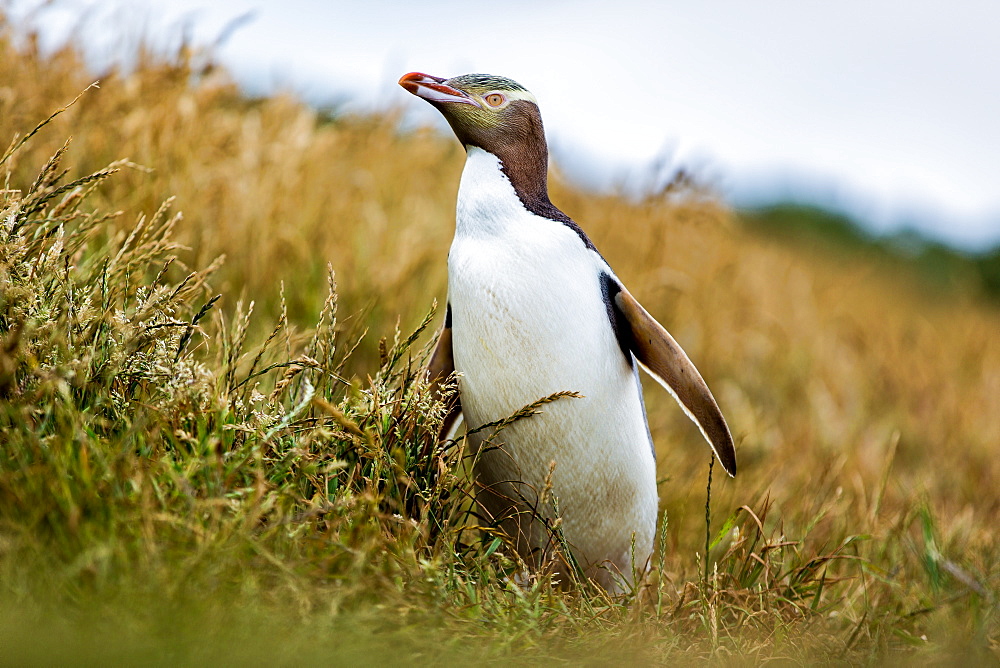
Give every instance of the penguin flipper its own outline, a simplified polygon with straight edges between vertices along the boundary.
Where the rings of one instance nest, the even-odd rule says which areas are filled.
[[[436,346],[427,367],[427,377],[430,382],[432,391],[440,391],[441,386],[455,371],[452,347],[452,336],[450,304],[446,311],[446,321],[439,334]],[[439,434],[439,439],[445,439],[452,430],[461,415],[461,404],[459,394],[455,391],[447,400],[447,411],[443,420]]]
[[[612,300],[617,316],[615,325],[626,330],[624,339],[639,362],[674,398],[689,417],[696,423],[730,477],[735,476],[737,468],[734,443],[729,429],[719,407],[706,382],[681,347],[666,330],[641,305],[622,285],[616,284],[618,290]]]

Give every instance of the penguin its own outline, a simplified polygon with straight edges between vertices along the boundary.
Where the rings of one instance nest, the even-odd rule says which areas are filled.
[[[565,577],[573,567],[614,595],[633,589],[648,568],[653,549],[658,505],[655,456],[638,375],[639,366],[658,381],[697,425],[726,472],[736,476],[735,448],[730,430],[706,382],[681,347],[624,286],[581,227],[550,201],[547,185],[548,150],[537,100],[525,87],[506,77],[472,73],[447,79],[413,71],[400,78],[401,87],[431,104],[444,116],[467,153],[458,191],[454,237],[448,256],[448,293],[444,324],[426,370],[433,387],[455,374],[459,388],[448,409],[444,432],[462,415],[473,452],[476,501],[487,522],[505,534],[526,566]],[[481,427],[504,419],[540,399],[562,392],[576,393],[545,404],[529,416],[490,430]]]

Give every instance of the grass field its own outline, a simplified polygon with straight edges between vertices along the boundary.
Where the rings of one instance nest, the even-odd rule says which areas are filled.
[[[766,661],[994,665],[1000,658],[1000,542],[996,530],[1000,504],[1000,312],[971,274],[930,290],[917,274],[883,258],[759,234],[709,195],[680,182],[639,202],[582,192],[556,178],[552,199],[585,228],[627,286],[685,347],[713,388],[737,440],[740,475],[733,480],[714,472],[709,554],[704,521],[709,452],[696,429],[656,385],[646,387],[650,426],[657,448],[663,518],[649,583],[625,600],[612,601],[590,588],[563,593],[543,579],[522,590],[504,579],[518,568],[501,540],[467,527],[469,484],[462,442],[424,457],[443,413],[416,373],[440,321],[455,195],[464,157],[458,143],[425,130],[403,132],[395,115],[357,117],[318,113],[288,95],[249,100],[200,53],[143,57],[133,73],[111,72],[32,136],[32,129],[76,98],[94,79],[72,48],[44,57],[28,41],[18,46],[0,22],[0,643],[5,663],[144,663],[536,661],[677,663],[712,658],[741,665]]]

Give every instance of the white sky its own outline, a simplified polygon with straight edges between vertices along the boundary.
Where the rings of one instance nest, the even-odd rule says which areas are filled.
[[[692,168],[739,205],[789,196],[842,208],[884,231],[906,223],[956,244],[971,248],[1000,242],[1000,3],[992,0],[882,2],[847,0],[832,3],[755,0],[751,2],[551,1],[459,2],[455,0],[395,1],[225,0],[66,0],[34,13],[33,21],[54,41],[74,33],[86,33],[96,58],[114,52],[111,35],[138,31],[175,38],[189,24],[198,42],[211,42],[234,16],[253,10],[253,19],[234,32],[218,53],[243,84],[262,92],[277,86],[294,89],[313,101],[346,101],[359,108],[406,107],[416,121],[447,129],[435,110],[409,96],[394,82],[413,69],[445,77],[475,71],[506,75],[529,87],[539,100],[554,156],[563,171],[592,186],[649,184],[656,163]],[[39,1],[13,1],[14,14],[22,16]]]

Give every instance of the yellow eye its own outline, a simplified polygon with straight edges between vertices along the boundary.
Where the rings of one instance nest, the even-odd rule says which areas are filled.
[[[485,101],[491,106],[496,107],[501,105],[505,100],[504,96],[498,93],[491,93],[485,97]]]

